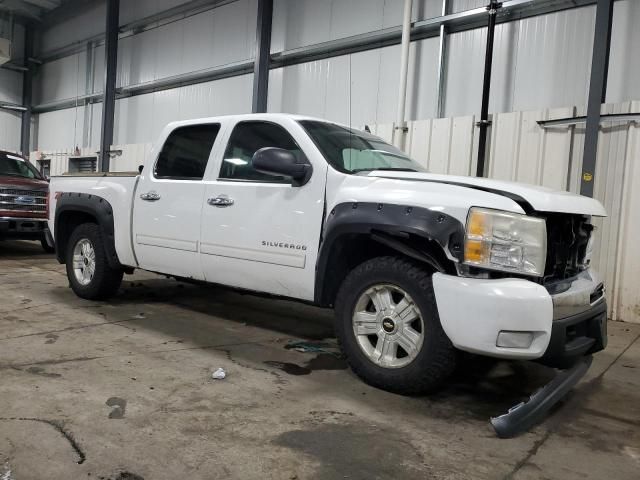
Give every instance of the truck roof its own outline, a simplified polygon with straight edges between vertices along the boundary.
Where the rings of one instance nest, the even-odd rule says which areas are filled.
[[[210,123],[219,122],[225,120],[235,120],[239,121],[246,120],[281,120],[285,119],[302,120],[310,120],[336,124],[348,128],[359,128],[346,125],[328,120],[310,116],[296,114],[280,113],[250,113],[248,114],[244,114],[226,115],[185,120],[171,122],[166,126],[174,130],[176,127],[190,125],[195,125],[203,123]]]

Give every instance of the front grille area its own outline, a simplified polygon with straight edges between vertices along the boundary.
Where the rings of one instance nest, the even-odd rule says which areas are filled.
[[[47,207],[47,191],[9,188],[0,188],[0,211],[7,212],[34,213],[46,213]]]
[[[581,215],[559,214],[545,214],[547,233],[547,255],[544,278],[544,283],[567,279],[573,277],[588,267],[585,260],[589,240],[594,228],[590,223],[590,217]]]

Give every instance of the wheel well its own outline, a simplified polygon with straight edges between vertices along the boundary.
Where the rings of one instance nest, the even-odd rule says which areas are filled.
[[[324,269],[324,276],[320,278],[321,290],[318,300],[321,305],[332,306],[342,283],[346,277],[355,267],[372,258],[391,255],[409,258],[419,263],[432,272],[439,271],[450,273],[455,273],[455,267],[452,261],[447,258],[442,249],[436,242],[414,235],[409,234],[399,237],[380,232],[372,234],[360,233],[342,235],[334,241]]]
[[[96,217],[88,213],[79,211],[63,211],[58,217],[55,232],[55,241],[58,260],[62,263],[66,262],[66,256],[67,244],[72,233],[80,225],[86,223],[93,223],[98,224]]]

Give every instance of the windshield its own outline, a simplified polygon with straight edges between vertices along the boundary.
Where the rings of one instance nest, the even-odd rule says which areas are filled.
[[[17,155],[13,155],[8,153],[0,152],[0,176],[11,176],[35,179],[40,179],[42,178],[38,171],[21,157]]]
[[[329,163],[338,170],[347,173],[354,173],[377,170],[426,171],[421,165],[407,156],[400,150],[372,134],[321,121],[304,120],[299,122],[309,135]]]

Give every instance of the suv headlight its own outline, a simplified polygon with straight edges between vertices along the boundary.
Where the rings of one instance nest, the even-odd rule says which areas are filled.
[[[546,224],[544,219],[508,212],[479,208],[471,208],[468,215],[466,228],[464,258],[464,263],[478,267],[527,275],[540,276],[544,274],[546,258]]]

